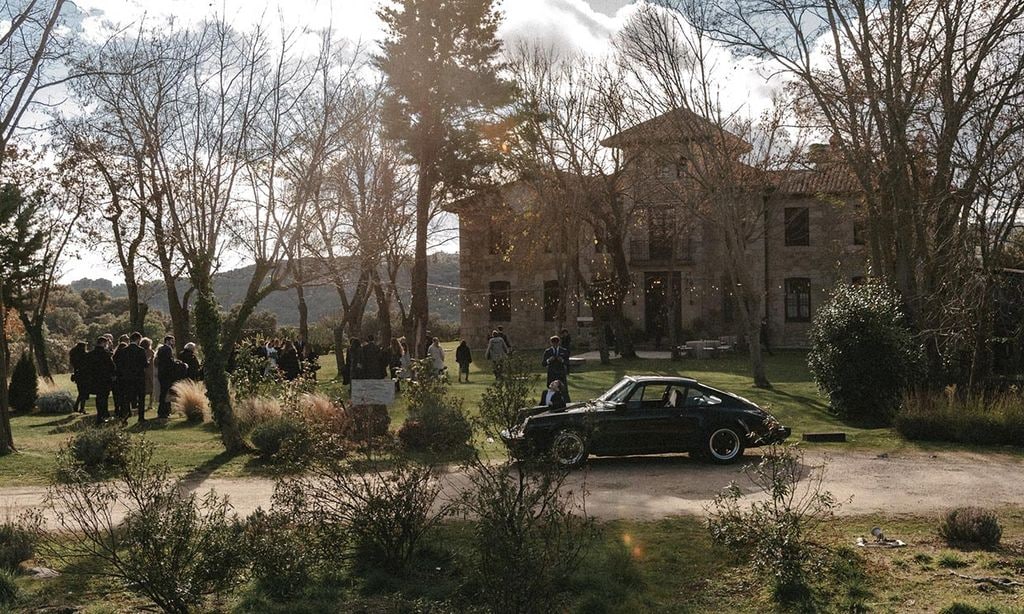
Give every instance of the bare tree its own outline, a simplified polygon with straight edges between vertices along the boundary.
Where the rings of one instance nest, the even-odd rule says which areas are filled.
[[[694,218],[715,238],[720,239],[726,275],[749,349],[751,371],[755,386],[769,387],[760,342],[761,324],[766,312],[763,254],[756,253],[773,219],[771,212],[772,174],[791,170],[799,160],[800,143],[791,141],[783,128],[786,119],[780,99],[775,99],[771,109],[758,117],[743,103],[723,103],[717,80],[722,77],[715,53],[721,54],[708,29],[713,16],[707,4],[693,0],[678,0],[666,11],[650,4],[639,9],[621,32],[616,45],[635,82],[636,108],[656,114],[636,141],[644,150],[645,164],[637,166],[648,173],[635,182],[644,187],[643,200],[664,202],[673,211],[668,218],[673,236],[683,235],[681,220],[687,219],[692,232]],[[674,283],[669,283],[670,300],[677,301]],[[711,245],[705,241],[704,257],[711,256]]]
[[[341,321],[351,336],[357,335],[370,298],[376,298],[379,317],[389,318],[390,302],[397,294],[396,280],[408,242],[411,229],[411,197],[414,184],[410,168],[404,164],[395,143],[385,138],[376,91],[366,92],[368,104],[366,113],[353,124],[336,157],[329,162],[322,197],[315,204],[311,213],[317,227],[307,246],[316,255],[319,268],[336,289],[342,306]],[[387,284],[381,280],[382,268],[388,278]],[[390,335],[390,329],[381,334]]]
[[[963,350],[976,352],[984,342],[984,331],[973,326],[988,313],[988,264],[975,256],[980,247],[983,258],[999,251],[987,239],[978,241],[982,230],[1001,244],[1000,221],[1017,217],[1020,202],[1006,194],[1019,179],[992,185],[1012,164],[1024,125],[1020,110],[1024,97],[1024,4],[1016,0],[951,0],[947,2],[886,2],[879,0],[721,0],[717,3],[715,35],[741,53],[769,59],[794,82],[803,123],[831,135],[865,194],[869,246],[874,270],[899,288],[907,310],[928,351],[932,373],[938,380],[963,377],[957,357]],[[969,309],[960,309],[965,294],[977,299]]]
[[[54,0],[50,2],[38,0],[27,0],[20,2],[5,1],[0,8],[0,23],[7,24],[6,31],[0,30],[0,108],[0,169],[7,156],[7,147],[21,127],[22,121],[41,91],[67,81],[72,77],[55,77],[48,68],[59,62],[64,56],[64,47],[55,35],[67,0]]]
[[[624,304],[633,286],[628,254],[630,231],[634,223],[636,202],[629,198],[628,172],[632,150],[605,147],[606,139],[625,130],[628,121],[625,75],[614,66],[576,56],[560,57],[550,49],[525,44],[512,51],[508,60],[518,91],[515,117],[519,125],[510,142],[511,151],[507,159],[516,175],[523,178],[536,191],[538,203],[582,223],[587,229],[581,238],[574,229],[545,239],[565,242],[567,248],[561,272],[567,282],[559,284],[568,289],[570,280],[577,280],[598,324],[598,340],[604,342],[603,323],[613,327],[623,357],[635,357],[631,334],[626,323]],[[580,241],[593,242],[597,236],[605,254],[584,263],[579,252]],[[557,230],[564,225],[551,225]]]

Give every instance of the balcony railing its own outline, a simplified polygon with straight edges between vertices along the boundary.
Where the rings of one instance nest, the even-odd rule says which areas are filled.
[[[692,263],[694,258],[693,249],[693,240],[687,237],[653,241],[647,240],[630,240],[630,254],[631,260],[634,264],[647,263],[665,263],[674,262],[683,264]]]

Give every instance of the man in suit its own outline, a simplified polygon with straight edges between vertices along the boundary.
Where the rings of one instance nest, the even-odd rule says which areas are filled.
[[[553,380],[549,385],[547,389],[541,394],[540,405],[547,407],[552,410],[561,409],[566,407],[566,402],[564,397],[561,392],[561,380]]]
[[[179,361],[175,359],[174,350],[175,339],[173,335],[167,335],[158,350],[155,358],[160,391],[159,392],[158,418],[168,418],[170,413],[170,403],[168,397],[172,386],[177,381],[179,369],[178,365]]]
[[[115,374],[115,366],[108,347],[109,343],[108,338],[100,337],[97,341],[94,349],[87,353],[83,363],[82,376],[86,389],[89,394],[95,395],[97,412],[97,423],[101,424],[109,420],[108,401],[113,386]]]
[[[115,367],[115,375],[112,392],[114,407],[114,414],[118,419],[126,420],[130,413],[127,395],[127,391],[123,383],[125,375],[122,371],[124,365],[124,361],[119,359],[119,355],[129,344],[129,336],[123,333],[118,339],[117,345],[113,347],[112,356]]]
[[[557,335],[550,338],[550,347],[545,350],[542,360],[542,366],[547,367],[547,383],[548,385],[557,380],[561,382],[561,389],[567,402],[568,400],[567,373],[568,372],[569,354],[567,350],[560,345],[560,339]]]
[[[146,383],[146,370],[149,364],[149,360],[145,350],[141,346],[142,334],[135,331],[130,337],[128,345],[118,350],[114,357],[122,399],[121,416],[123,420],[127,421],[133,409],[137,411],[138,422],[145,422],[144,411]]]

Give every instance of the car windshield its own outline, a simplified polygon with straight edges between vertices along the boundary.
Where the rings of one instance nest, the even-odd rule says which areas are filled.
[[[634,380],[628,377],[621,380],[596,400],[611,403],[623,402],[631,389]]]

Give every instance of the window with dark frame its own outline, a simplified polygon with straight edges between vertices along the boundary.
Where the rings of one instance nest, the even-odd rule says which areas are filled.
[[[866,244],[866,225],[864,220],[858,219],[853,220],[853,245],[861,246]]]
[[[511,289],[509,281],[492,281],[489,285],[489,314],[491,322],[510,322],[512,318]]]
[[[677,179],[684,179],[688,177],[689,171],[689,160],[684,156],[680,156],[676,162],[676,166],[675,171]]]
[[[561,296],[560,280],[549,280],[544,282],[543,295],[543,316],[545,322],[552,322],[556,321],[560,304]]]
[[[787,278],[784,283],[785,297],[785,318],[787,322],[808,322],[811,318],[810,280],[807,278]]]
[[[594,230],[595,234],[594,245],[595,253],[607,253],[608,249],[608,237],[607,230],[601,225],[595,225]]]
[[[785,246],[810,246],[809,236],[810,232],[809,223],[809,209],[806,207],[788,207],[784,209],[785,227]]]

